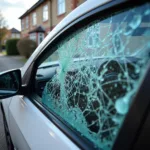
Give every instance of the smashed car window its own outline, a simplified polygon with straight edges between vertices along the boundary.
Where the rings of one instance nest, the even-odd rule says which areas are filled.
[[[45,68],[49,73],[50,77],[45,80],[45,86],[42,95],[42,103],[49,109],[60,117],[75,130],[81,133],[81,136],[86,138],[95,144],[96,147],[105,150],[111,149],[118,132],[123,122],[126,115],[127,114],[146,71],[149,62],[150,52],[150,7],[149,3],[142,6],[113,14],[106,18],[102,18],[95,21],[77,31],[59,43],[56,48],[58,60],[55,67],[55,71],[52,73],[48,71],[49,67]],[[46,59],[49,60],[51,63],[51,59]]]

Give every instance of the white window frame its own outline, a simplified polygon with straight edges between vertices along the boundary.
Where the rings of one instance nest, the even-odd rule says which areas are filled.
[[[32,15],[32,25],[35,26],[37,22],[37,19],[36,16],[37,18],[36,13],[35,11]]]
[[[48,19],[48,5],[45,5],[43,8],[43,21],[47,21]]]
[[[29,17],[27,15],[26,20],[26,29],[30,28],[29,27]]]
[[[57,14],[60,15],[66,12],[66,4],[65,0],[57,0]]]
[[[23,31],[24,29],[24,20],[22,18],[21,23],[21,27]]]
[[[38,45],[44,40],[45,36],[44,38],[44,33],[39,32],[38,35]],[[42,41],[41,40],[42,38]]]

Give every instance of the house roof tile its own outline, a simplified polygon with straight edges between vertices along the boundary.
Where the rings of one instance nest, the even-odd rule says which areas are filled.
[[[21,32],[16,29],[17,28],[12,28],[11,30],[10,28],[11,33],[19,33]]]
[[[45,30],[42,26],[38,26],[38,27],[28,33],[42,32],[45,32]]]

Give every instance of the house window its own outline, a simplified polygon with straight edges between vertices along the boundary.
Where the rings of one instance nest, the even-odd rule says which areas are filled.
[[[57,3],[58,15],[65,13],[65,0],[57,0]]]
[[[30,39],[36,42],[36,33],[31,33],[29,37],[30,37]]]
[[[15,38],[15,34],[13,33],[12,32],[11,38]]]
[[[43,8],[43,21],[47,21],[48,19],[48,5],[45,5]]]
[[[35,25],[36,25],[36,13],[33,13],[32,18],[32,24]]]
[[[24,20],[21,20],[21,25],[23,31],[24,29]]]
[[[27,30],[29,26],[29,19],[30,18],[26,17],[26,26]]]

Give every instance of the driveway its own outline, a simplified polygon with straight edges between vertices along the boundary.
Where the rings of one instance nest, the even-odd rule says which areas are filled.
[[[4,56],[0,54],[0,72],[8,70],[22,67],[24,65],[23,58],[24,57],[18,56]],[[5,136],[4,127],[2,114],[1,107],[0,109],[0,150],[7,150],[6,138]]]

